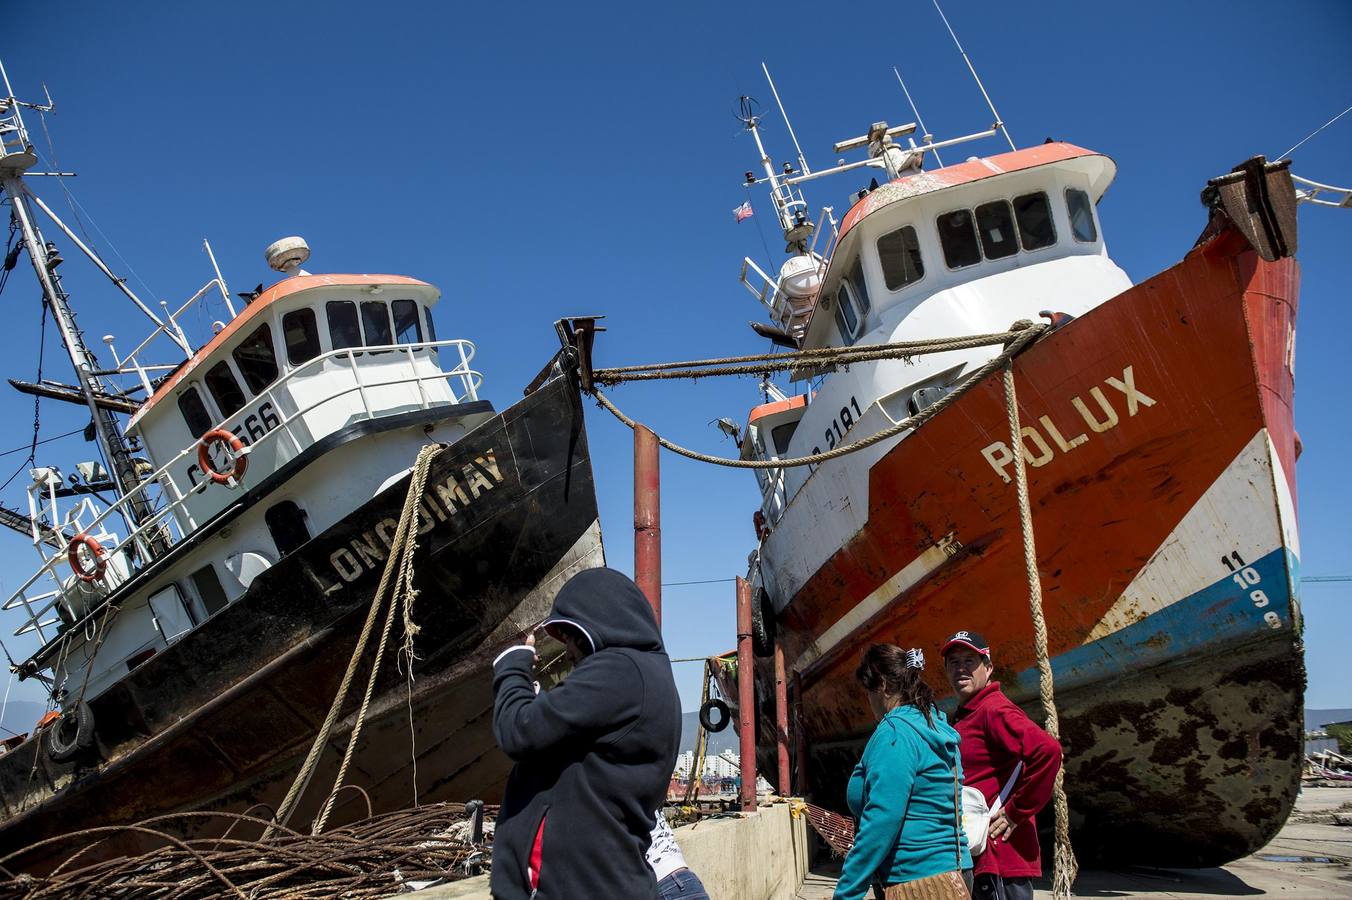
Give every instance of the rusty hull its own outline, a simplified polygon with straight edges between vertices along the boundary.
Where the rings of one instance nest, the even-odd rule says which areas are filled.
[[[1295,443],[1291,354],[1299,276],[1294,259],[1264,260],[1235,228],[1222,227],[1177,264],[1043,338],[1016,359],[1021,420],[1049,435],[1089,432],[1068,401],[1090,395],[1109,376],[1135,379],[1135,388],[1156,402],[1128,407],[1123,393],[1101,386],[1118,424],[1042,457],[1028,471],[1076,846],[1088,859],[1196,867],[1224,863],[1264,845],[1284,822],[1300,784],[1304,676],[1294,519]],[[926,677],[940,698],[951,696],[937,656],[944,637],[961,627],[992,639],[999,678],[1010,696],[1041,720],[1019,528],[1012,490],[983,449],[1008,438],[999,378],[991,378],[891,449],[870,469],[869,521],[781,610],[776,629],[801,690],[799,705],[813,799],[842,810],[844,786],[873,723],[853,673],[859,654],[872,641],[922,647],[931,656]],[[937,546],[944,550],[930,570],[831,647],[816,643],[831,626],[877,592],[895,571]],[[771,662],[758,660],[758,746],[763,766],[775,761]],[[1239,583],[1227,561],[1233,537],[1264,548],[1243,561],[1263,590]],[[1137,581],[1149,566],[1171,578]]]

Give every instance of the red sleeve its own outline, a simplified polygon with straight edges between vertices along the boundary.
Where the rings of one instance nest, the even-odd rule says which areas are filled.
[[[993,745],[1002,747],[1016,759],[1022,760],[1024,766],[1005,805],[1010,820],[1016,825],[1028,820],[1044,807],[1051,797],[1056,775],[1061,765],[1062,749],[1058,742],[1032,721],[1022,710],[1010,703],[990,710],[986,724],[989,738]]]

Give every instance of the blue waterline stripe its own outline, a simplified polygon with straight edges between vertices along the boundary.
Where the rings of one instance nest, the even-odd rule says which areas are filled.
[[[1112,679],[1205,649],[1277,631],[1264,619],[1264,613],[1273,612],[1279,617],[1281,630],[1292,628],[1290,578],[1298,572],[1299,560],[1285,548],[1278,548],[1248,566],[1260,576],[1258,582],[1240,587],[1233,573],[1143,619],[1108,636],[1056,656],[1051,661],[1057,690],[1073,688],[1108,679]],[[1035,666],[1022,671],[1005,689],[1009,695],[1036,695],[1038,676]],[[1266,605],[1258,607],[1252,595],[1259,590],[1267,599]]]

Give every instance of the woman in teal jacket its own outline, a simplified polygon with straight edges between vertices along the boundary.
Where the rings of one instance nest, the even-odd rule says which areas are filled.
[[[932,878],[936,896],[965,896],[971,885],[965,885],[965,874],[973,866],[961,825],[957,789],[962,777],[958,735],[935,704],[932,691],[923,680],[923,653],[878,643],[865,652],[855,676],[868,692],[870,705],[879,721],[849,782],[846,799],[857,824],[854,843],[845,860],[835,894],[836,900],[862,900],[875,882],[886,888]],[[906,895],[900,890],[885,894],[889,897]]]

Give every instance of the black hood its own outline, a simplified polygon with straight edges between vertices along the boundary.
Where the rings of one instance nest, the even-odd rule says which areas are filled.
[[[648,652],[665,652],[659,628],[647,599],[635,583],[624,574],[610,568],[592,568],[575,574],[560,590],[543,625],[566,624],[579,628],[591,642],[593,653],[607,648],[627,648]]]

